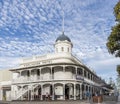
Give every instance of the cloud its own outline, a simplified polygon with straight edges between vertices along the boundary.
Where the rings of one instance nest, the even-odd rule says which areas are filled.
[[[119,63],[119,59],[115,58],[109,54],[106,48],[106,42],[111,30],[111,26],[115,25],[115,20],[113,12],[113,8],[117,1],[116,0],[109,2],[109,0],[78,0],[51,0],[53,1],[47,0],[34,0],[30,1],[26,0],[22,1],[16,0],[11,1],[7,0],[0,2],[0,55],[1,59],[0,60],[1,64],[0,65],[0,69],[10,66],[10,67],[18,65],[20,61],[16,61],[18,57],[27,57],[33,55],[39,55],[45,54],[48,52],[53,52],[54,50],[53,44],[54,44],[57,37],[62,34],[61,29],[62,31],[62,7],[65,15],[65,34],[72,40],[73,46],[73,54],[77,56],[81,60],[82,60],[96,71],[100,75],[104,74],[109,75],[105,70],[110,70],[110,77],[112,71],[116,76],[116,72],[113,71]],[[13,63],[15,61],[17,62]]]
[[[108,81],[111,76],[114,80],[115,81],[117,77],[117,72],[116,69],[118,64],[119,66],[120,58],[115,58],[114,56],[107,54],[109,53],[100,52],[96,52],[96,54],[92,55],[93,56],[89,58],[89,61],[87,57],[87,59],[85,59],[85,64],[86,62],[87,66],[89,66],[91,70],[95,70],[98,75],[100,75],[100,76]]]
[[[18,57],[13,57],[15,58],[11,57],[0,57],[0,68],[3,69],[9,69],[14,67],[18,67],[18,63],[22,62],[20,61],[22,60]]]

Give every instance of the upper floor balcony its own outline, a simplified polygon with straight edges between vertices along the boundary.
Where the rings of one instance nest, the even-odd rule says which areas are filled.
[[[91,73],[87,72],[82,67],[73,65],[74,66],[70,65],[62,65],[60,66],[52,66],[39,68],[31,69],[27,69],[16,71],[13,73],[13,76],[15,76],[13,79],[12,83],[23,83],[36,82],[43,81],[41,82],[46,81],[52,81],[63,80],[61,81],[66,80],[74,80],[78,81],[85,82],[93,84],[97,83],[95,82],[93,77],[94,77]]]

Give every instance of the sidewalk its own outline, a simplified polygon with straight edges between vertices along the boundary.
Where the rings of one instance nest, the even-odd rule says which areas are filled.
[[[120,97],[118,97],[118,101],[117,102],[115,101],[105,101],[101,103],[94,103],[92,100],[92,98],[89,102],[88,100],[86,101],[81,102],[80,104],[120,104]]]
[[[0,101],[0,104],[120,104],[120,101],[117,102],[113,101],[108,101],[100,103],[93,103],[92,100],[90,102],[86,101],[82,101],[78,100],[76,101],[70,100],[72,101],[68,100],[70,101]]]

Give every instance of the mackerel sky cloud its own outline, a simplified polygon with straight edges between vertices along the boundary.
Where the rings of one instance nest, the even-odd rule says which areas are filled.
[[[107,38],[111,31],[111,27],[115,25],[115,20],[113,12],[113,9],[118,0],[0,0],[0,69],[7,69],[18,66],[22,57],[28,57],[34,55],[40,55],[54,52],[54,48],[53,46],[57,37],[62,34],[62,8],[64,12],[65,22],[65,34],[72,40],[73,44],[73,54],[81,60],[85,64],[93,70],[99,75],[107,80],[112,76],[114,80],[117,76],[116,69],[116,65],[120,64],[120,58],[116,58],[108,53],[106,46]]]

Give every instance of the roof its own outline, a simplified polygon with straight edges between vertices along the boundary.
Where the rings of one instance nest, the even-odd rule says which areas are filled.
[[[69,39],[70,38],[65,35],[64,36],[64,31],[63,34],[59,36],[56,40],[56,42],[59,41],[63,41],[68,40],[66,41],[71,42],[71,40]]]

